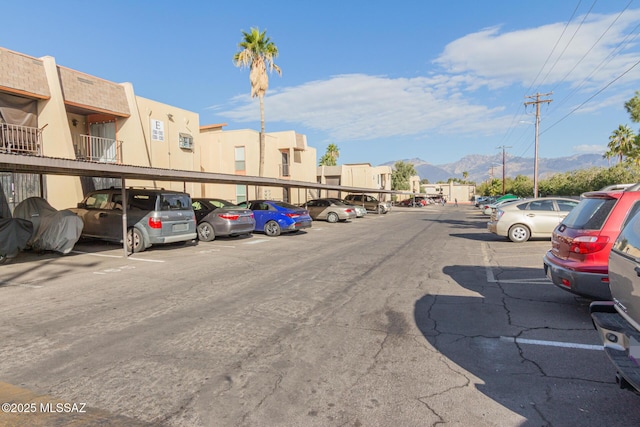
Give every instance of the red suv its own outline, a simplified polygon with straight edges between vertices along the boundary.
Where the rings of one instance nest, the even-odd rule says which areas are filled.
[[[608,260],[611,249],[622,228],[640,208],[640,184],[636,184],[624,190],[603,190],[584,193],[579,203],[552,232],[552,248],[545,255],[543,260],[545,273],[554,284],[562,289],[588,298],[602,300],[611,300],[608,273]]]

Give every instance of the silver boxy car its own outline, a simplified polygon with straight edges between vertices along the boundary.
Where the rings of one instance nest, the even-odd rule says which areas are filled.
[[[127,207],[127,247],[132,252],[140,252],[153,245],[189,241],[197,238],[195,217],[190,196],[186,193],[161,189],[151,189],[131,188],[126,190],[128,200]],[[122,223],[123,210],[122,197],[122,188],[110,188],[91,192],[74,208],[70,209],[83,219],[84,223],[82,237],[94,238],[109,241],[122,243],[123,238]]]
[[[608,274],[612,301],[593,301],[590,306],[591,317],[603,343],[605,352],[617,370],[616,381],[621,387],[640,393],[640,255],[640,214],[635,214],[628,224],[621,231],[614,244],[609,255]]]

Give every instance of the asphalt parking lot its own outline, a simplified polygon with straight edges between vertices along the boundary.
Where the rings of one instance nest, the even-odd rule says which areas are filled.
[[[633,425],[640,423],[639,396],[616,387],[615,371],[606,358],[588,314],[588,301],[553,287],[543,274],[541,258],[550,245],[547,239],[517,244],[486,232],[486,218],[473,206],[429,206],[422,208],[397,208],[387,215],[370,215],[347,224],[315,222],[310,230],[274,238],[255,233],[252,237],[156,247],[125,259],[121,246],[81,241],[70,255],[24,253],[0,269],[0,330],[4,341],[0,351],[0,400],[11,405],[0,416],[2,425],[142,425],[197,426],[472,425],[476,426]]]

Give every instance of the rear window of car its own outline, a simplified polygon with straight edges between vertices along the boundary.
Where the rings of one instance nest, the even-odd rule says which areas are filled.
[[[176,210],[191,209],[192,207],[189,195],[183,194],[178,193],[176,194],[163,194],[159,197],[161,197],[160,210],[164,211],[171,210]]]
[[[574,229],[600,230],[604,224],[606,220],[616,203],[618,199],[612,198],[583,198],[578,204],[567,216],[562,222],[567,227]]]
[[[282,207],[287,209],[298,210],[300,209],[300,207],[290,204],[286,202],[274,202],[273,204],[277,206]]]

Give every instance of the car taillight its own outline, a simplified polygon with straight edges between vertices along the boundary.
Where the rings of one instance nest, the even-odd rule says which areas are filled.
[[[239,216],[238,214],[218,214],[218,215],[220,218],[233,221],[238,220]]]
[[[504,213],[505,212],[501,210],[497,210],[496,215],[496,220],[499,220]]]
[[[293,218],[297,218],[301,216],[299,213],[285,213],[285,217],[286,216],[293,219]]]
[[[609,241],[609,236],[580,236],[573,239],[570,248],[570,252],[581,254],[588,254],[597,252],[605,248],[605,247]]]
[[[162,220],[159,218],[150,217],[148,221],[149,227],[153,229],[161,229],[162,227]]]
[[[350,213],[354,211],[351,209],[345,209],[346,214],[347,213]]]

